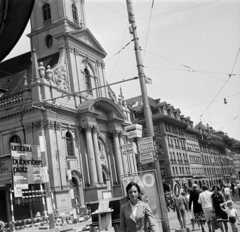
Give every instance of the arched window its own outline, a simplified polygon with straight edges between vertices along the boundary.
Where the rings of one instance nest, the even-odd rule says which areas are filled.
[[[73,19],[74,23],[78,24],[78,17],[77,8],[73,3],[72,5],[72,9]]]
[[[50,5],[51,4],[47,3],[45,4],[44,4],[42,8],[43,14],[43,20],[44,24],[48,24],[51,23],[51,10]]]
[[[91,84],[91,78],[89,70],[86,68],[84,70],[85,74],[85,78],[86,90],[88,90],[88,93],[91,94],[92,94],[92,92],[91,87],[92,89]]]
[[[66,132],[66,138],[67,152],[67,156],[74,156],[73,149],[73,140],[72,136],[70,132]]]
[[[15,135],[11,137],[10,142],[11,143],[17,143],[21,144],[21,140],[19,136],[17,135]]]

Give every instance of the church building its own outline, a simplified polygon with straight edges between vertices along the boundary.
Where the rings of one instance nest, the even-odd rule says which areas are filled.
[[[70,187],[68,179],[68,170],[71,170],[72,182],[75,201],[78,207],[88,202],[102,199],[106,196],[115,197],[124,196],[120,184],[122,175],[127,174],[130,168],[126,159],[121,153],[120,146],[128,142],[124,127],[131,124],[129,111],[121,95],[119,101],[118,100],[106,81],[104,59],[107,54],[103,48],[91,32],[86,23],[85,0],[36,0],[31,17],[31,31],[29,35],[31,46],[31,51],[8,60],[0,64],[0,196],[0,220],[7,222],[11,221],[10,196],[10,191],[13,187],[10,144],[15,143],[33,145],[39,145],[43,146],[42,162],[47,168],[53,203],[58,212],[70,211],[71,205]],[[30,218],[35,215],[38,209],[42,210],[40,202],[31,202],[31,206],[13,200],[15,215],[15,220]],[[31,190],[35,190],[39,187],[33,185]]]

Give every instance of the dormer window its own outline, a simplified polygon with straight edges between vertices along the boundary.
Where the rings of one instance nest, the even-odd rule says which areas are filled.
[[[88,90],[87,93],[92,94],[92,92],[91,87],[92,89],[91,82],[91,76],[89,71],[86,67],[84,70],[85,74],[85,78],[86,90]]]
[[[74,3],[73,5],[72,3],[72,9],[73,19],[74,23],[78,24],[78,15],[77,8]]]
[[[51,10],[50,5],[51,4],[47,3],[45,4],[44,4],[42,8],[43,14],[43,21],[44,25],[52,23],[51,22]]]

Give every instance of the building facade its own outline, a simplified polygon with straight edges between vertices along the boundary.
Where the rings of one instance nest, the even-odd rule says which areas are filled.
[[[236,168],[239,165],[233,161],[239,159],[240,142],[234,139],[230,138],[221,131],[214,131],[209,125],[205,126],[201,123],[195,126],[189,117],[185,117],[181,115],[181,111],[170,104],[166,102],[162,102],[158,99],[154,100],[149,97],[149,104],[152,111],[152,115],[157,145],[156,152],[160,164],[164,188],[167,191],[173,188],[176,184],[181,188],[186,189],[194,183],[198,184],[201,188],[202,184],[206,184],[210,187],[214,184],[228,183],[235,180],[239,174]],[[140,124],[145,128],[145,122],[143,110],[142,96],[127,99],[127,104],[131,112],[132,122]],[[146,165],[140,165],[143,170],[152,168],[151,164]]]
[[[50,188],[52,195],[52,203],[59,212],[70,212],[72,207],[68,169],[71,173],[74,195],[76,205],[81,206],[90,201],[100,200],[105,196],[118,197],[123,195],[120,183],[122,175],[126,174],[131,165],[124,161],[119,147],[128,141],[123,127],[130,124],[130,114],[124,101],[117,102],[116,96],[106,84],[104,58],[107,54],[86,25],[86,17],[83,0],[76,1],[36,0],[31,18],[31,32],[29,36],[31,44],[31,51],[1,63],[0,86],[0,194],[0,220],[7,222],[11,221],[10,196],[13,186],[10,143],[38,145],[45,151],[41,153],[42,165],[47,166],[50,182]],[[42,202],[33,201],[26,197],[25,201],[13,201],[15,220],[19,220],[34,217],[38,209],[43,212]],[[39,184],[33,184],[29,187],[34,192],[40,189]]]

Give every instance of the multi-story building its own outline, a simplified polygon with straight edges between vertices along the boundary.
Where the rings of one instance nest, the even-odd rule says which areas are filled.
[[[46,1],[36,0],[31,18],[31,29],[30,38],[32,51],[6,61],[0,64],[0,165],[0,220],[7,222],[11,221],[10,196],[13,186],[10,143],[40,145],[45,152],[41,154],[42,164],[46,165],[50,180],[50,188],[52,195],[52,200],[59,213],[71,210],[73,200],[70,196],[70,185],[72,180],[75,202],[80,206],[87,202],[101,199],[106,195],[116,197],[123,195],[120,183],[121,177],[128,169],[127,162],[123,162],[120,146],[125,143],[124,126],[131,124],[129,112],[124,103],[118,103],[114,93],[107,87],[97,88],[101,86],[106,86],[104,58],[107,54],[86,25],[86,13],[84,7],[84,1],[72,1],[64,0],[60,1],[50,0]],[[30,218],[35,215],[38,209],[43,213],[43,205],[36,200],[32,205],[31,198],[28,191],[24,201],[13,201],[15,220]],[[35,192],[40,190],[39,184],[32,184],[28,189],[20,189],[24,192],[30,190]]]
[[[158,99],[154,100],[149,97],[149,104],[152,111],[152,115],[157,145],[157,153],[160,165],[165,190],[169,189],[169,185],[172,187],[176,184],[185,189],[192,186],[192,183],[197,183],[200,187],[204,184],[210,186],[233,180],[239,174],[234,172],[233,156],[235,160],[239,153],[240,145],[239,141],[229,138],[222,132],[215,132],[211,127],[205,126],[201,123],[195,126],[193,124],[189,117],[184,117],[179,109],[176,109],[171,105],[166,102],[162,102]],[[143,105],[142,96],[138,96],[127,100],[127,104],[132,113],[132,122],[140,124],[145,128],[145,120],[143,110]],[[144,170],[152,168],[152,164],[146,164],[140,167]]]

